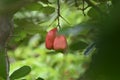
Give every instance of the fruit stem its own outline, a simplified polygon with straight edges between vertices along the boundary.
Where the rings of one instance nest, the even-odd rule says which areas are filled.
[[[57,0],[57,7],[58,5],[57,10],[57,15],[58,25],[59,29],[61,29],[60,22],[60,0]]]

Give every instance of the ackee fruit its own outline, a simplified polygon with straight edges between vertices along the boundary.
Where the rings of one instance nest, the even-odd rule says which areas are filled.
[[[65,36],[63,35],[57,35],[55,38],[53,46],[54,48],[54,50],[61,51],[62,51],[66,50],[67,46],[67,41]]]
[[[54,28],[48,32],[46,36],[45,45],[47,49],[53,49],[53,46],[54,40],[56,36],[57,32],[57,28]]]

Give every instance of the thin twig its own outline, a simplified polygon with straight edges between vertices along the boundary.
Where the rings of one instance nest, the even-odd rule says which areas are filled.
[[[9,78],[9,71],[10,67],[9,60],[7,53],[7,49],[5,47],[5,55],[6,67],[7,76],[7,80],[11,80]]]
[[[60,15],[60,16],[64,21],[70,25],[70,24],[64,17]]]
[[[73,0],[75,1],[75,8],[76,6],[78,10],[82,10],[84,17],[86,15],[84,11],[89,7],[89,5],[85,7],[85,2],[86,1],[82,0],[83,7],[81,8],[80,8],[78,3],[77,0]]]
[[[84,8],[86,7],[84,6],[85,4],[84,0],[82,0],[83,4],[83,11],[82,9],[84,17],[86,15],[84,11],[86,10]]]
[[[60,30],[61,28],[60,21],[60,17],[61,18],[67,23],[70,25],[70,23],[61,15],[60,8],[60,0],[57,0],[57,16],[49,26],[51,26],[57,19],[57,25],[59,28]]]
[[[57,7],[58,5],[57,10],[57,16],[58,24],[57,24],[59,28],[60,29],[61,29],[60,22],[60,0],[57,0]]]
[[[106,15],[108,15],[104,12],[97,6],[89,0],[83,0],[90,6],[91,6],[97,11],[101,14]]]
[[[76,6],[79,10],[79,6],[77,0],[74,0],[75,4],[75,8]]]
[[[79,7],[78,10],[83,10],[81,11],[85,10],[84,11],[89,7],[91,6],[87,5],[86,7],[82,8]]]
[[[108,15],[104,12],[97,6],[89,0],[82,0],[83,2],[83,8],[80,8],[78,4],[77,0],[75,0],[75,6],[80,10],[82,10],[84,15],[85,15],[84,11],[90,6],[91,6],[97,11],[101,14],[106,15]],[[84,5],[85,1],[88,5],[86,8]]]
[[[57,19],[57,17],[56,17],[49,26],[53,25],[53,24]]]

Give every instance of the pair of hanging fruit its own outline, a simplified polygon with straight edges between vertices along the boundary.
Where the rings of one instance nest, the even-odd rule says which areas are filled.
[[[45,45],[47,49],[53,49],[57,51],[62,51],[66,50],[67,46],[67,41],[65,36],[63,35],[58,34],[57,32],[58,32],[57,28],[54,28],[48,32],[46,36]]]

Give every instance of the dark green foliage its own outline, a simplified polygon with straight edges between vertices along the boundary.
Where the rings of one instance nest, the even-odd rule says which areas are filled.
[[[15,71],[11,74],[10,79],[13,80],[23,77],[29,74],[31,70],[32,69],[28,66],[24,66],[20,68]]]
[[[4,5],[10,5],[15,3],[21,0],[0,0],[0,3]]]
[[[44,7],[40,4],[38,3],[31,3],[31,4],[24,7],[25,10],[30,11],[42,11],[40,10]]]
[[[119,36],[120,32],[120,15],[117,14],[120,14],[120,10],[119,9],[120,4],[118,1],[118,4],[112,9],[109,17],[107,15],[102,21],[101,19],[100,25],[101,23],[101,27],[99,27],[100,33],[99,31],[98,35],[99,33],[96,45],[97,49],[97,50],[96,54],[93,55],[92,60],[92,61],[89,68],[86,72],[84,76],[80,79],[78,80],[120,80],[120,75],[119,77],[120,72],[120,68],[119,70],[120,64],[119,65],[120,57],[120,40]]]
[[[25,6],[23,10],[25,11],[36,11],[43,12],[45,14],[53,14],[51,13],[55,12],[55,8],[50,6],[43,6],[42,4],[38,3],[32,3],[29,5]],[[25,9],[26,10],[24,10],[24,9]]]
[[[84,42],[80,41],[73,41],[73,43],[68,47],[72,50],[76,50],[74,51],[78,50],[82,50],[86,48],[87,46],[88,45]]]
[[[6,65],[6,57],[5,59],[6,55],[4,49],[5,48],[0,48],[0,78],[1,76],[0,80],[1,78],[6,79],[7,78],[6,75],[7,77],[6,70],[7,66]]]
[[[49,0],[42,0],[40,1],[46,4],[50,3]]]
[[[42,10],[42,12],[46,14],[50,14],[54,12],[55,12],[55,8],[54,7],[46,6],[48,7],[44,7]]]
[[[38,80],[43,80],[45,79],[38,77],[40,78],[35,79]]]

